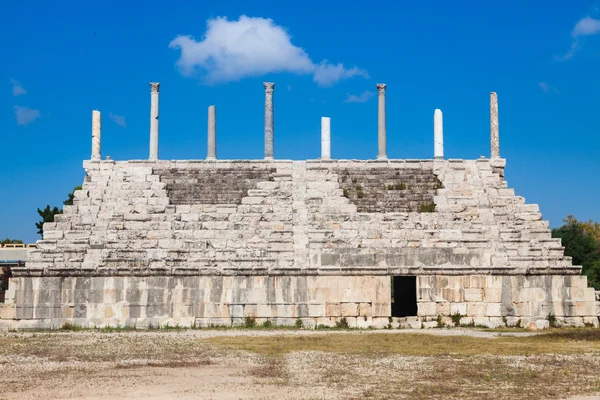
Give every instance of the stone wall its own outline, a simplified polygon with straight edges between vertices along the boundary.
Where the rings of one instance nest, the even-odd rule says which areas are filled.
[[[504,326],[547,326],[549,314],[555,315],[557,324],[571,326],[598,325],[594,288],[587,288],[586,278],[581,276],[501,276],[485,275],[451,276],[418,276],[417,283],[417,317],[400,319],[391,318],[391,297],[390,276],[191,276],[183,277],[163,276],[141,277],[23,277],[12,280],[8,297],[13,305],[3,310],[3,317],[20,320],[13,328],[41,327],[56,328],[67,322],[88,327],[119,326],[142,327],[171,325],[203,327],[242,325],[247,317],[254,318],[258,324],[268,321],[276,325],[294,326],[299,319],[306,328],[320,324],[332,327],[344,317],[351,327],[387,326],[436,327],[441,322],[453,326],[452,315],[459,315],[461,324],[491,327]]]
[[[564,317],[578,317],[577,324],[590,317],[589,304],[594,304],[580,276],[581,267],[572,265],[558,239],[554,239],[537,206],[516,195],[503,178],[504,160],[477,160],[301,161],[85,161],[86,179],[72,206],[66,206],[54,223],[44,224],[44,237],[30,253],[25,267],[14,269],[13,285],[20,288],[29,285],[68,285],[90,282],[103,288],[111,282],[136,286],[143,282],[166,294],[178,279],[192,279],[183,285],[184,290],[195,290],[207,285],[231,285],[231,290],[243,289],[244,281],[290,279],[290,283],[313,279],[315,286],[307,286],[309,292],[323,286],[319,281],[368,279],[375,286],[392,276],[411,275],[419,276],[419,312],[423,323],[439,315],[450,316],[447,303],[468,305],[469,279],[483,276],[490,281],[479,289],[494,288],[501,282],[509,282],[514,309],[502,308],[502,317],[542,318],[545,311],[553,312],[559,304],[578,303],[581,289],[588,305],[571,307]],[[429,301],[422,290],[440,287],[435,296],[461,289],[466,297]],[[308,318],[316,321],[323,316],[276,312],[256,315],[260,318]],[[517,288],[523,288],[539,287],[546,297],[522,300]],[[232,314],[208,315],[194,311],[186,317],[204,325],[206,318],[230,318]],[[15,296],[16,307],[36,309],[39,299]],[[165,297],[166,314],[157,317],[175,320],[176,305]],[[480,314],[478,306],[470,305],[465,314],[471,317],[500,318],[496,315]],[[109,320],[125,322],[130,314],[114,310]],[[90,298],[73,296],[75,309],[88,303]],[[53,297],[51,308],[62,308],[66,299]],[[561,281],[563,289],[548,286],[547,279]],[[136,321],[137,325],[154,319],[147,314]],[[360,294],[353,303],[367,303]],[[83,318],[100,321],[95,313]],[[389,314],[376,312],[376,317],[387,318]],[[372,297],[370,303],[379,303],[381,297]],[[484,299],[475,303],[498,304]],[[38,315],[23,310],[21,316]],[[45,319],[46,311],[40,311],[39,318]],[[60,318],[75,318],[61,312]],[[268,299],[262,305],[272,307]]]

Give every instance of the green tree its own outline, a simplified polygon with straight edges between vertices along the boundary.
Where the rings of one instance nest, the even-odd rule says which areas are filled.
[[[35,224],[35,225],[38,230],[38,234],[43,238],[43,224],[47,222],[54,222],[54,218],[56,214],[61,214],[62,210],[57,207],[50,208],[50,205],[47,205],[44,210],[38,208],[37,211],[41,218],[43,219]]]
[[[68,194],[68,198],[62,203],[65,205],[73,205],[73,203],[75,191],[83,189],[82,188],[82,186],[76,186],[71,193]]]
[[[561,238],[564,247],[566,255],[572,257],[574,265],[581,265],[583,274],[587,276],[589,284],[600,291],[600,242],[593,236],[590,228],[596,224],[591,221],[581,223],[574,217],[570,215],[563,220],[564,225],[558,228],[552,229],[552,236],[556,238]]]
[[[54,222],[54,218],[56,214],[60,214],[64,211],[56,207],[51,208],[48,204],[45,209],[42,210],[38,208],[37,212],[43,219],[35,224],[35,225],[38,230],[37,233],[43,238],[43,224],[47,222]],[[67,200],[63,201],[63,205],[73,205],[75,191],[82,189],[82,186],[76,186],[71,193],[68,194]]]
[[[6,238],[6,239],[0,241],[0,245],[11,244],[23,244],[23,242],[22,240]]]

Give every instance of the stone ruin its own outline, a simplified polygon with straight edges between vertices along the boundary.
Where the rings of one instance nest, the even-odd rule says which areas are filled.
[[[554,237],[535,204],[527,204],[504,181],[505,160],[499,154],[498,107],[496,93],[491,93],[491,157],[473,160],[443,159],[442,111],[434,111],[434,159],[424,160],[393,160],[386,157],[385,84],[379,84],[378,154],[375,160],[332,160],[330,156],[330,120],[322,119],[322,156],[319,160],[295,161],[273,159],[273,83],[265,83],[265,160],[216,160],[216,109],[211,105],[208,114],[208,151],[206,160],[166,161],[158,158],[158,83],[151,83],[150,160],[118,161],[101,159],[101,113],[93,111],[91,160],[84,161],[85,180],[74,201],[53,223],[44,223],[44,235],[23,266],[14,268],[0,325],[15,328],[56,328],[68,323],[86,326],[207,326],[243,324],[247,317],[277,325],[334,325],[344,317],[350,327],[432,327],[458,320],[467,325],[547,327],[550,314],[560,326],[599,325],[595,292]]]

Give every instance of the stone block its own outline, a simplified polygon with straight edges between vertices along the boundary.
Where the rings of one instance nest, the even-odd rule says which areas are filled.
[[[359,315],[359,303],[341,303],[341,312],[342,316],[350,316],[355,317]]]
[[[342,315],[341,307],[341,303],[326,303],[326,316],[329,317],[338,317]]]
[[[436,314],[441,315],[449,315],[451,314],[450,309],[451,311],[451,303],[447,302],[438,302],[436,306],[437,307],[436,312]]]
[[[464,289],[464,298],[466,302],[482,302],[483,300],[483,290],[478,288],[466,288],[468,289]]]
[[[372,308],[371,303],[360,303],[359,306],[359,316],[363,316],[370,317],[372,316]]]
[[[407,323],[411,329],[420,329],[423,327],[422,324],[422,319],[418,317],[407,317],[406,320]]]
[[[486,308],[485,315],[489,317],[501,317],[502,315],[502,307],[501,303],[486,303]]]
[[[373,303],[372,306],[372,311],[373,317],[387,317],[391,316],[391,303]]]
[[[427,321],[423,322],[419,321],[417,323],[411,324],[411,328],[414,329],[429,329],[436,328],[438,327],[438,323],[435,321]]]
[[[484,289],[484,301],[490,303],[500,303],[502,300],[502,290],[498,288],[491,288],[489,287]]]
[[[426,303],[419,302],[421,303],[417,303],[417,315],[420,316],[433,316],[437,315],[437,303],[433,302],[424,302]]]
[[[450,315],[454,314],[467,315],[467,304],[465,303],[450,303]]]

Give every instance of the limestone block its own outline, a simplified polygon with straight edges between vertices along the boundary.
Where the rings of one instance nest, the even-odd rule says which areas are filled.
[[[371,303],[366,303],[362,302],[364,303],[359,303],[359,316],[364,316],[371,317],[372,315],[372,308]]]
[[[391,316],[391,303],[373,303],[372,305],[372,309],[373,317],[387,317]]]
[[[359,315],[359,303],[341,303],[341,315],[344,316],[351,316],[355,317]]]
[[[331,317],[338,317],[342,315],[341,307],[341,303],[327,303],[326,306],[326,316]]]
[[[446,316],[451,314],[450,309],[451,311],[451,303],[449,302],[439,302],[437,303],[436,304],[436,314],[439,315],[446,315]]]
[[[464,289],[464,297],[465,301],[470,302],[482,302],[483,300],[483,291],[482,289],[470,288],[466,288],[468,289]]]
[[[466,315],[476,317],[481,317],[486,316],[487,309],[487,305],[485,303],[481,302],[470,302],[465,304],[467,304],[467,311]]]
[[[501,317],[502,315],[502,304],[500,303],[486,303],[486,306],[485,315],[489,317]]]
[[[488,287],[484,289],[484,301],[490,303],[498,303],[502,301],[502,290],[497,288],[492,288]]]
[[[428,329],[437,328],[439,324],[435,321],[425,321],[423,322],[420,321],[410,324],[412,329]]]
[[[420,316],[435,316],[437,313],[437,303],[433,302],[421,302],[417,303],[417,315]]]
[[[450,314],[454,314],[467,315],[467,304],[465,303],[450,303]]]
[[[390,323],[389,318],[380,317],[378,318],[373,318],[372,321],[371,326],[376,329],[382,329],[387,327]],[[357,321],[363,319],[363,321],[368,322],[369,318],[363,317],[359,317],[358,316]]]
[[[596,306],[595,302],[576,301],[576,314],[574,315],[581,316],[593,316],[597,315],[596,312]]]

